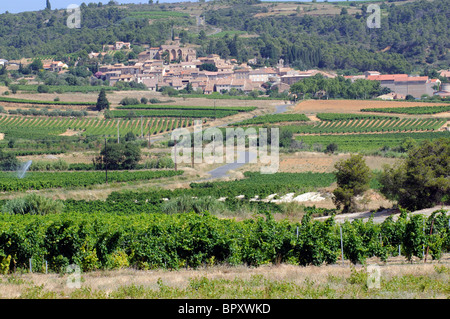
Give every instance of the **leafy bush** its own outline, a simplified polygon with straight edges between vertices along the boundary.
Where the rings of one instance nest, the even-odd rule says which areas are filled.
[[[40,93],[48,93],[49,91],[49,90],[48,86],[44,85],[39,85],[37,88],[37,92]]]
[[[400,206],[413,210],[426,208],[441,204],[448,203],[449,197],[445,195],[450,193],[450,183],[448,177],[450,158],[450,139],[446,138],[441,138],[433,141],[425,141],[418,145],[412,145],[408,152],[408,156],[405,162],[399,164],[393,167],[385,166],[380,179],[382,185],[381,192],[388,198],[392,200],[396,200]]]
[[[0,148],[0,170],[5,171],[13,171],[17,170],[20,166],[20,162],[19,161],[13,153],[7,153],[3,152]]]
[[[31,194],[21,198],[12,199],[6,202],[2,208],[2,212],[15,215],[15,214],[19,214],[42,215],[53,214],[62,212],[64,206],[61,201],[56,201],[46,197],[35,194]]]
[[[163,102],[156,98],[152,98],[148,101],[152,104],[162,103]]]
[[[225,211],[226,208],[224,204],[216,199],[209,196],[205,196],[197,198],[188,195],[184,195],[179,197],[174,198],[164,203],[161,207],[161,211],[167,214],[186,213],[194,211],[198,213],[201,212],[219,213]]]
[[[134,98],[126,97],[122,99],[119,104],[124,105],[135,105],[139,104],[139,103],[138,99]]]

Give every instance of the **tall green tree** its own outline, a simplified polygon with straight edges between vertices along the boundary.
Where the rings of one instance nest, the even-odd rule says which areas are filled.
[[[103,169],[107,164],[107,169],[111,170],[128,169],[134,169],[141,158],[141,151],[138,145],[134,143],[129,142],[127,143],[107,143],[100,152],[100,156],[97,157],[94,162],[96,167],[99,169]]]
[[[51,10],[51,4],[49,0],[46,0],[46,9]]]
[[[101,89],[101,90],[98,97],[96,105],[96,109],[99,111],[101,111],[105,109],[109,109],[110,105],[108,100],[106,97],[106,93],[105,89]]]
[[[43,69],[43,64],[41,60],[39,59],[35,59],[29,66],[31,70],[37,72],[42,69]]]
[[[394,166],[385,166],[381,175],[380,182],[382,185],[381,192],[389,199],[397,201],[399,205],[410,210],[416,210],[431,207],[443,203],[450,203],[450,138],[442,138],[434,141],[426,141],[421,144],[413,146],[408,152],[408,156],[406,160]]]
[[[6,152],[0,151],[0,170],[7,171],[13,171],[17,170],[20,166],[20,162],[19,161],[13,153]]]
[[[343,213],[351,212],[356,209],[355,197],[362,194],[369,189],[369,184],[372,175],[370,169],[366,164],[361,154],[353,155],[347,160],[342,160],[335,164],[336,173],[335,173],[338,187],[332,192],[334,196],[333,201],[339,210],[342,205],[343,207]]]

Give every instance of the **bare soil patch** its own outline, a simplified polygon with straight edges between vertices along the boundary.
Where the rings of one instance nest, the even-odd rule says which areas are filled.
[[[313,115],[309,115],[307,116],[311,121],[315,121],[319,122],[321,121],[317,116]]]
[[[69,129],[67,131],[59,135],[62,136],[72,136],[79,135],[80,133],[80,131],[77,131]]]
[[[351,154],[332,154],[328,155],[323,153],[309,152],[298,152],[293,155],[281,155],[279,172],[284,172],[333,172],[335,163],[340,160],[349,158]],[[382,169],[383,164],[387,164],[392,165],[400,160],[397,159],[373,156],[365,156],[364,158],[367,164],[372,170],[377,169]]]

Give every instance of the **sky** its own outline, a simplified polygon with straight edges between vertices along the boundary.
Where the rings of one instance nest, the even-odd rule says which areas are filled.
[[[44,9],[46,4],[46,0],[17,0],[11,1],[5,0],[1,0],[0,9],[0,13],[4,13],[5,11],[9,11],[10,13],[14,13],[26,11],[35,11],[39,10]],[[77,4],[79,5],[84,2],[87,4],[90,2],[96,3],[101,2],[105,4],[109,2],[109,0],[51,0],[50,1],[52,9],[60,9],[67,8],[71,4]],[[124,4],[127,3],[149,3],[145,0],[118,0],[117,2]],[[184,0],[159,0],[159,3],[180,2]],[[197,0],[190,0],[193,2],[197,2]],[[317,1],[321,3],[321,0]],[[302,0],[305,1],[310,1],[308,0]],[[271,0],[276,1],[278,0]]]

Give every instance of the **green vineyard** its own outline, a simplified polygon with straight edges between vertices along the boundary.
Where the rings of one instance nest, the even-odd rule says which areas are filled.
[[[307,117],[303,114],[270,114],[261,116],[235,123],[230,125],[235,126],[254,125],[265,124],[270,124],[284,122],[305,122],[310,121],[308,117]]]
[[[427,140],[432,140],[444,137],[450,138],[450,131],[446,131],[442,132],[428,132],[406,133],[363,134],[345,135],[305,135],[297,136],[295,140],[303,142],[302,150],[308,150],[312,151],[316,148],[323,148],[330,143],[334,143],[338,145],[340,151],[357,152],[364,152],[378,150],[382,148],[397,147],[406,139],[413,139],[419,142]]]
[[[95,106],[97,102],[74,102],[54,101],[44,101],[34,100],[20,99],[5,97],[1,96],[3,97],[0,97],[0,102],[16,103],[21,104],[27,104],[48,105],[68,105],[87,106]]]
[[[408,114],[412,115],[429,114],[434,114],[446,112],[450,112],[450,104],[445,106],[429,106],[407,107],[403,107],[381,108],[369,108],[361,109],[362,112],[372,112],[385,113]]]
[[[390,217],[380,224],[375,224],[371,219],[366,222],[359,220],[338,225],[332,217],[323,222],[312,219],[310,214],[305,215],[300,222],[276,221],[270,214],[243,221],[232,219],[220,219],[208,213],[189,213],[172,215],[143,213],[123,215],[108,213],[70,213],[42,215],[18,215],[0,214],[0,224],[3,228],[0,234],[0,262],[3,266],[2,272],[6,273],[29,268],[32,259],[33,272],[44,272],[46,260],[50,271],[60,272],[73,262],[84,271],[130,267],[147,270],[160,268],[175,269],[186,267],[196,268],[213,264],[259,266],[265,264],[285,262],[304,266],[309,265],[336,264],[341,256],[354,264],[361,263],[374,256],[386,261],[390,256],[398,256],[399,247],[403,256],[410,260],[414,257],[423,258],[424,247],[430,247],[427,252],[432,259],[439,260],[450,248],[449,218],[444,211],[437,211],[428,218],[422,215],[409,216],[404,211],[396,222]]]
[[[118,130],[120,135],[124,135],[129,132],[132,132],[140,137],[141,133],[145,136],[158,134],[171,131],[177,128],[182,128],[194,125],[194,120],[190,118],[173,118],[161,117],[138,119],[109,119],[83,118],[58,118],[36,117],[4,116],[0,118],[0,132],[5,133],[7,136],[21,138],[41,138],[47,136],[54,136],[59,135],[69,130],[76,131],[85,136],[117,136]]]
[[[321,120],[324,121],[336,121],[347,120],[366,119],[398,119],[398,117],[394,116],[373,115],[365,114],[340,113],[319,113],[315,116]]]
[[[116,109],[136,109],[143,110],[141,109],[150,110],[162,109],[169,110],[200,110],[215,111],[213,110],[220,111],[228,111],[247,112],[252,111],[256,109],[256,107],[252,107],[248,106],[249,107],[233,106],[218,106],[214,107],[208,106],[192,106],[170,105],[158,105],[156,104],[152,105],[142,104],[137,105],[126,105],[117,107]]]
[[[84,187],[97,184],[103,184],[106,180],[104,172],[98,171],[94,172],[53,172],[50,174],[46,172],[28,172],[23,178],[19,178],[15,172],[0,172],[0,191],[24,191],[33,189],[36,190],[54,188],[79,187]],[[110,171],[108,174],[108,182],[126,182],[148,180],[174,176],[183,174],[183,171]]]
[[[238,114],[238,111],[226,111],[204,110],[178,110],[156,109],[152,110],[148,109],[130,109],[126,110],[115,110],[111,111],[111,112],[115,118],[121,118],[146,117],[179,117],[202,118],[221,118]]]
[[[289,126],[288,128],[292,133],[299,134],[318,134],[341,133],[372,133],[418,131],[436,131],[446,124],[447,120],[431,118],[427,119],[409,118],[369,118],[365,119],[353,119],[341,120],[323,121],[315,125],[305,125]]]
[[[202,118],[220,118],[235,115],[241,112],[249,112],[255,110],[257,107],[228,107],[192,106],[164,105],[151,105],[141,104],[139,105],[130,105],[120,106],[116,109],[112,111],[113,117],[125,117],[129,118],[136,117],[179,117]]]

